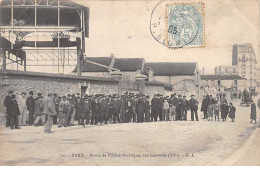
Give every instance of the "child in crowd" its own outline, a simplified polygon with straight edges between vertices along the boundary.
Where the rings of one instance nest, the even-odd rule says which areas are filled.
[[[235,122],[235,116],[236,108],[232,105],[234,104],[230,102],[229,107],[229,118],[231,118],[232,122]]]
[[[219,122],[219,118],[220,106],[219,101],[217,100],[214,108],[215,120],[216,122],[216,118],[217,118]]]

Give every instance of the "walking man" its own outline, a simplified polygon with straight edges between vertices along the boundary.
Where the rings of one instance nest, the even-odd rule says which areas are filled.
[[[52,133],[51,130],[53,123],[53,116],[57,115],[57,113],[55,109],[55,105],[54,101],[52,97],[53,96],[52,94],[48,94],[48,97],[43,99],[43,103],[44,107],[43,113],[44,113],[46,118],[46,122],[44,126],[44,129],[45,133]]]

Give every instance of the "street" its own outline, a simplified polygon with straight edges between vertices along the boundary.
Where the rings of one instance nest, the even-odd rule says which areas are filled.
[[[235,105],[237,109],[236,116],[236,121],[234,124],[228,117],[227,122],[219,122],[203,120],[201,111],[199,114],[199,121],[190,121],[190,112],[188,112],[188,121],[179,121],[140,123],[114,124],[92,126],[88,125],[85,129],[81,126],[75,126],[67,128],[57,128],[57,126],[53,126],[54,133],[50,134],[45,134],[42,127],[24,127],[20,130],[12,130],[2,127],[1,129],[0,164],[3,165],[218,165],[242,147],[250,135],[258,125],[250,123],[250,107],[240,107],[237,101]]]

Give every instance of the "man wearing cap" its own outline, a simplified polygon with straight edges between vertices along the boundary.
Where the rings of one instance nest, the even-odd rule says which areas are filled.
[[[113,105],[114,111],[112,112],[113,116],[113,122],[114,124],[117,120],[118,124],[120,121],[120,117],[119,117],[121,105],[121,102],[119,97],[116,97],[114,100]]]
[[[137,109],[136,107],[137,111],[137,123],[141,123],[144,122],[145,105],[145,96],[141,97],[140,95],[138,98],[137,105]]]
[[[102,124],[104,120],[106,125],[107,123],[108,116],[109,110],[109,105],[108,98],[104,96],[103,96],[100,102],[101,114],[100,120],[101,124]]]
[[[191,99],[189,101],[189,105],[191,112],[191,120],[194,121],[194,115],[195,113],[196,121],[198,121],[198,113],[197,115],[198,106],[199,102],[195,99],[195,95],[191,95]]]
[[[26,126],[26,124],[28,120],[29,116],[28,117],[28,112],[26,104],[26,94],[27,93],[23,92],[22,91],[21,96],[18,100],[18,104],[20,112],[19,120],[19,124],[23,126]]]
[[[136,114],[136,99],[134,95],[132,95],[130,101],[131,106],[132,110],[132,114],[133,122],[136,122],[137,115]]]
[[[11,97],[13,93],[14,92],[10,90],[8,93],[9,94],[5,97],[4,104],[4,105],[6,109],[6,127],[9,127],[10,125],[10,116],[9,116],[11,108]]]
[[[41,123],[44,124],[45,122],[45,115],[43,114],[43,110],[44,106],[42,102],[42,98],[41,93],[36,94],[39,96],[35,99],[35,105],[34,110],[35,110],[34,114],[36,117],[35,122],[34,120],[34,125],[37,126],[39,126],[39,123],[41,119]]]
[[[164,120],[163,119],[163,115],[162,117],[163,108],[162,110],[163,107],[163,104],[164,100],[163,95],[159,95],[159,106],[158,113],[160,121]]]
[[[86,97],[85,95],[83,99],[81,99],[80,104],[80,118],[79,120],[81,126],[82,124],[84,128],[86,123],[87,126],[89,123],[90,106],[89,101],[87,95]],[[85,124],[85,120],[86,118],[86,122]]]
[[[55,105],[54,101],[52,97],[52,94],[48,94],[48,97],[43,99],[42,101],[44,106],[44,108],[43,112],[45,115],[46,123],[45,121],[44,129],[45,133],[51,133],[51,129],[53,124],[53,116],[57,115],[57,113],[55,109]]]
[[[29,120],[28,122],[29,126],[33,125],[34,121],[33,122],[34,112],[34,107],[35,101],[33,97],[33,91],[30,91],[29,94],[30,96],[27,98],[26,103],[27,109],[29,112]]]
[[[189,102],[186,98],[186,96],[183,96],[183,99],[181,107],[182,111],[181,109],[182,113],[182,120],[187,121],[187,112],[189,108]]]
[[[11,95],[10,108],[10,112],[9,116],[10,120],[10,128],[12,129],[16,128],[14,129],[20,129],[18,123],[18,117],[20,114],[19,108],[14,94]]]
[[[172,93],[170,100],[169,99],[169,104],[170,108],[169,109],[169,113],[173,122],[174,121],[176,120],[176,108],[178,103],[178,99],[176,93],[174,93],[173,95]]]
[[[181,112],[182,114],[181,110],[182,106],[182,100],[183,102],[182,97],[181,95],[178,95],[178,101],[177,99],[178,103],[177,101],[176,112],[176,120],[182,120],[182,119]]]
[[[92,114],[91,121],[91,125],[95,125],[93,124],[97,125],[98,121],[99,116],[98,118],[98,116],[100,112],[100,103],[98,102],[98,98],[96,95],[94,102],[92,102]]]

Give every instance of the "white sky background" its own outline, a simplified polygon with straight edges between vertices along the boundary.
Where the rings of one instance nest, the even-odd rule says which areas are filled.
[[[251,43],[256,52],[256,55],[259,59],[259,49],[260,45],[259,30],[259,4],[258,0],[205,0],[205,29],[206,48],[190,48],[174,50],[166,47],[157,42],[152,36],[150,32],[150,22],[151,12],[159,1],[99,1],[73,0],[76,2],[90,7],[90,34],[88,39],[86,39],[86,56],[96,57],[109,56],[112,52],[117,57],[127,58],[128,57],[140,57],[145,58],[146,62],[198,62],[200,68],[205,67],[207,73],[214,73],[214,66],[223,65],[231,65],[232,59],[232,45],[236,43],[240,44]],[[54,69],[40,68],[38,66],[38,71],[43,70],[51,73]],[[73,68],[67,68],[64,73],[69,73]]]

